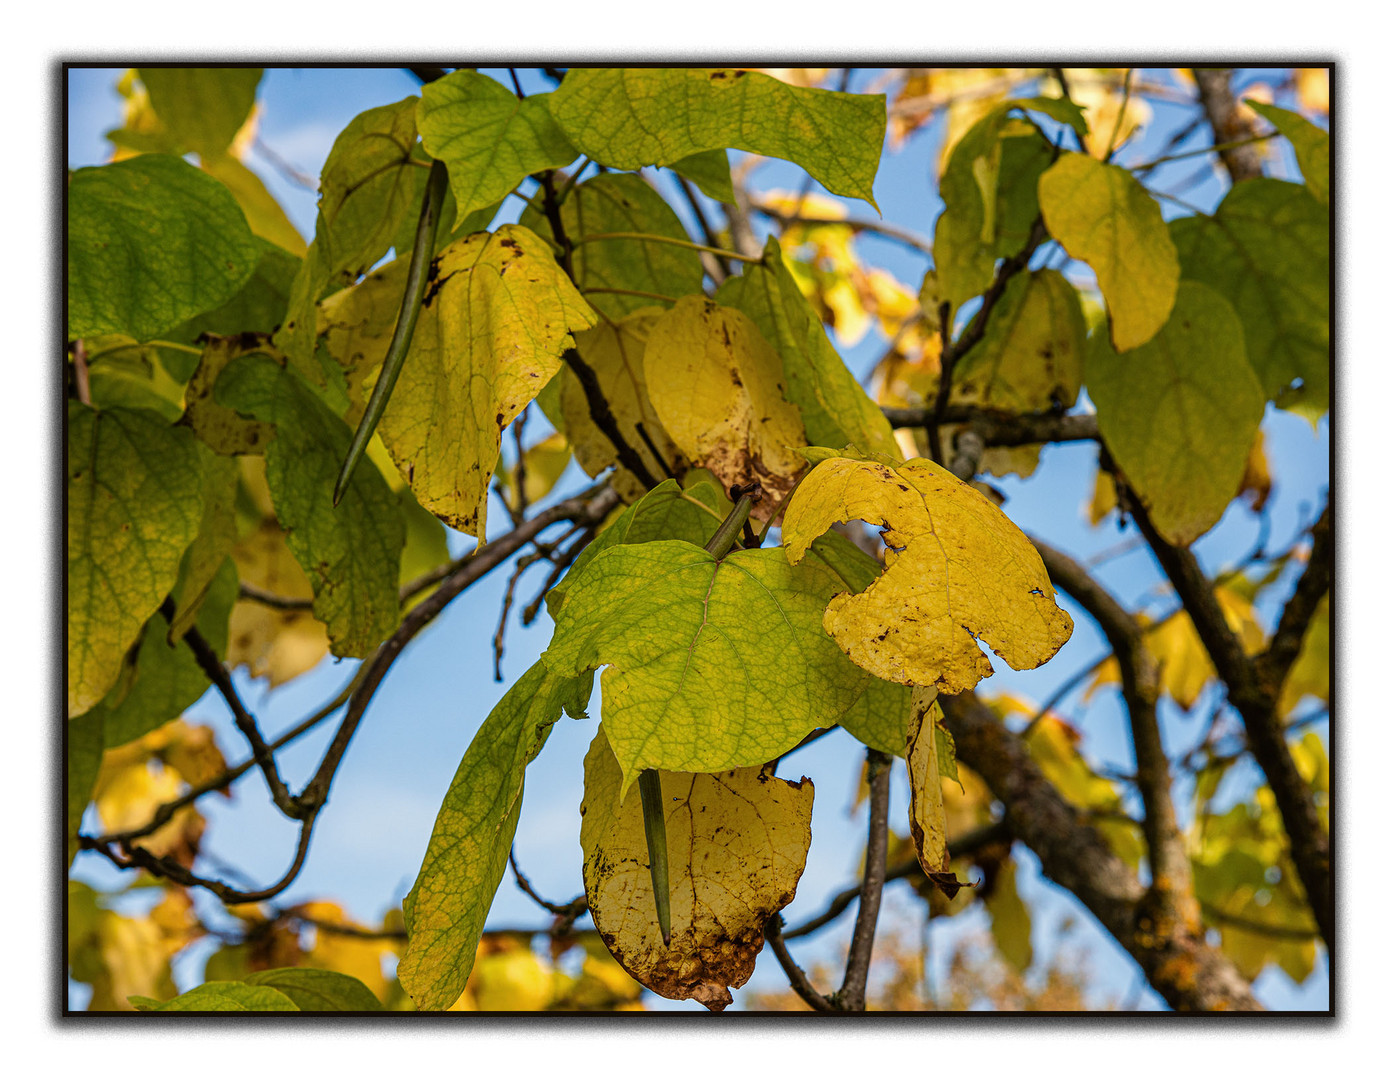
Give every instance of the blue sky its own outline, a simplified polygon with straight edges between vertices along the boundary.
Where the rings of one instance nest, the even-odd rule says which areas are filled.
[[[544,616],[533,628],[511,627],[502,683],[492,682],[490,643],[507,572],[496,572],[461,598],[407,650],[381,689],[345,760],[304,870],[284,899],[337,898],[357,917],[372,921],[397,903],[415,876],[440,799],[473,732],[495,701],[546,647],[551,627]],[[402,69],[270,69],[261,84],[261,140],[304,172],[317,173],[337,132],[359,111],[417,93],[418,81]],[[598,703],[594,698],[589,721],[562,720],[529,775],[516,849],[523,867],[543,895],[566,900],[580,889],[577,809],[581,794],[581,759],[595,729]],[[816,781],[815,840],[790,921],[822,910],[829,895],[851,882],[862,850],[864,821],[847,813],[861,761],[856,742],[839,732],[786,759],[783,774],[805,773]],[[1090,528],[1081,510],[1090,493],[1096,454],[1089,445],[1049,446],[1033,479],[996,481],[1008,497],[1003,510],[1025,530],[1084,559],[1115,545],[1120,538],[1112,523]],[[1272,551],[1314,517],[1328,483],[1327,424],[1315,434],[1304,420],[1269,410],[1266,428],[1275,486],[1270,507]],[[289,859],[295,831],[268,804],[255,776],[242,782],[233,802],[208,801],[205,847],[260,882],[278,877]],[[1135,966],[1066,893],[1037,879],[1032,855],[1020,847],[1021,890],[1035,912],[1036,952],[1044,956],[1054,948],[1053,933],[1066,914],[1076,921],[1068,940],[1089,953],[1097,1001],[1117,1000],[1134,991]],[[929,162],[936,130],[923,130],[886,158],[874,190],[886,221],[927,237],[940,207]],[[120,101],[113,87],[119,69],[70,71],[69,166],[100,164],[110,153],[102,132],[120,124]],[[275,693],[239,675],[238,688],[270,736],[290,726],[328,698],[352,673],[350,664],[330,662]],[[1035,672],[999,674],[987,685],[1041,698],[1105,647],[1089,618],[1070,606],[1078,630],[1054,661]],[[1129,772],[1131,761],[1119,699],[1104,692],[1083,712],[1063,704],[1086,732],[1085,751],[1099,764]],[[1195,548],[1209,571],[1227,565],[1255,542],[1256,517],[1237,504]],[[1137,607],[1161,580],[1147,551],[1141,549],[1105,564],[1101,577],[1124,602]],[[1300,990],[1274,970],[1259,981],[1258,993],[1273,1008],[1325,1007],[1324,964]],[[314,230],[315,198],[254,155],[249,161],[306,236]],[[900,245],[864,236],[860,252],[915,287],[928,264]],[[539,926],[545,918],[506,876],[488,925]],[[206,696],[186,717],[213,725],[230,760],[242,757],[242,744],[219,699]],[[1213,709],[1207,700],[1188,715],[1169,713],[1164,728],[1167,753],[1195,743]],[[319,759],[328,730],[286,752],[284,772],[293,786],[304,782]],[[784,162],[768,162],[753,174],[754,187],[793,189],[805,174]],[[852,912],[825,933],[795,948],[798,959],[825,955],[848,935]],[[982,918],[973,914],[934,924],[934,956],[945,962],[951,939]],[[844,354],[852,370],[863,374],[887,344],[876,331]],[[1204,208],[1213,207],[1226,185],[1210,174],[1179,195]],[[1166,189],[1198,174],[1201,158],[1160,169],[1155,181]],[[83,857],[74,873],[100,887],[118,879],[94,857]],[[764,953],[749,988],[783,986],[784,977]],[[1157,106],[1151,132],[1157,142],[1174,127],[1170,106]],[[887,900],[894,908],[921,909],[905,886],[892,885]],[[1119,156],[1127,165],[1158,152],[1148,138]],[[184,957],[177,972],[185,984],[197,980],[201,956]],[[558,490],[574,490],[582,475],[574,468]],[[492,506],[492,532],[504,531],[505,516]],[[542,579],[537,570],[521,583],[526,596]],[[1292,161],[1282,158],[1282,176],[1297,178]],[[1202,131],[1179,150],[1208,144]],[[527,78],[526,90],[543,90],[552,84]],[[851,202],[853,215],[869,216],[868,206]],[[1147,990],[1139,1006],[1159,1004]],[[507,204],[503,215],[512,220],[519,206]],[[907,790],[900,777],[893,806]]]

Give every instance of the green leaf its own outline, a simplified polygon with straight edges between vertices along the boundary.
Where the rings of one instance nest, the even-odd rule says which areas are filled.
[[[257,971],[247,976],[244,981],[248,986],[272,988],[289,998],[301,1012],[351,1011],[382,1011],[383,1006],[373,992],[358,979],[343,973],[313,968],[293,967]]]
[[[781,357],[789,399],[800,409],[808,442],[813,445],[838,446],[853,444],[863,452],[900,455],[891,427],[876,403],[866,394],[833,347],[820,320],[800,290],[783,259],[779,242],[773,237],[768,239],[761,264],[749,265],[741,276],[727,278],[716,294],[717,302],[743,311],[753,321]]]
[[[596,161],[626,171],[649,165],[672,165],[701,152],[731,148],[795,162],[834,194],[865,199],[877,209],[872,188],[883,145],[885,114],[884,95],[853,95],[791,86],[764,74],[732,70],[572,68],[549,100],[553,116],[577,148]]]
[[[166,340],[192,344],[201,334],[236,335],[249,332],[272,334],[286,315],[292,285],[303,260],[274,244],[260,242],[260,255],[253,273],[232,297],[217,307],[200,314],[165,333]],[[170,354],[161,350],[162,359]],[[190,377],[187,370],[183,378]]]
[[[133,995],[127,999],[140,1011],[203,1012],[284,1012],[299,1011],[297,1004],[289,997],[273,987],[250,985],[246,983],[213,981],[205,983],[169,1001],[161,1003],[155,999]]]
[[[1055,270],[1040,270],[1012,277],[987,322],[985,334],[957,366],[952,401],[1015,414],[1070,407],[1076,402],[1081,385],[1087,338],[1079,293]]]
[[[1021,973],[1026,972],[1033,962],[1032,927],[1030,914],[1017,889],[1017,866],[1013,858],[1006,858],[999,866],[996,876],[994,889],[982,899],[990,916],[991,933],[997,947],[1008,963]]]
[[[1207,285],[1231,303],[1242,324],[1249,361],[1269,399],[1282,392],[1283,403],[1317,418],[1329,408],[1330,232],[1326,210],[1300,185],[1261,178],[1237,183],[1224,198],[1213,216],[1189,216],[1172,221],[1169,228],[1179,250],[1183,277]],[[1304,381],[1299,393],[1286,390],[1298,378]]]
[[[1130,172],[1117,166],[1104,164],[1084,154],[1066,153],[1039,178],[1039,197],[1046,227],[1070,255],[1087,263],[1096,274],[1109,315],[1113,344],[1120,353],[1149,341],[1170,316],[1180,275],[1179,258],[1158,204]]]
[[[250,233],[241,210],[225,186],[179,158],[162,155],[144,156],[71,173],[68,185],[68,337],[75,338],[117,332],[145,341],[196,315],[220,305],[238,292],[255,269],[264,245]]]
[[[550,115],[546,93],[521,99],[500,83],[486,75],[462,69],[425,85],[416,114],[426,151],[446,163],[456,203],[456,226],[460,225],[471,212],[497,202],[532,174],[566,165],[579,155]]]
[[[1086,131],[1080,108],[1062,99],[1015,99],[996,106],[966,132],[953,149],[938,189],[945,206],[937,221],[933,249],[939,287],[953,314],[969,299],[982,293],[993,281],[996,259],[1017,253],[1027,241],[1039,211],[1037,180],[1053,159],[1053,151],[1026,121],[1009,116],[1012,110],[1034,109]]]
[[[110,747],[123,745],[178,717],[208,689],[210,681],[183,640],[167,641],[170,624],[158,613],[146,622],[134,661],[135,677],[128,692],[117,702],[106,699],[105,744]],[[219,656],[223,655],[227,645],[230,613],[238,595],[238,577],[231,560],[225,560],[198,611],[195,623],[203,637]]]
[[[693,182],[702,193],[717,201],[729,204],[735,204],[729,159],[726,150],[717,149],[693,154],[671,164],[673,171]]]
[[[622,289],[676,298],[701,291],[704,272],[697,251],[674,245],[631,239],[612,239],[581,244],[572,250],[573,276],[579,289]],[[567,236],[575,242],[589,236],[622,232],[646,233],[689,242],[689,237],[672,208],[639,176],[632,174],[604,174],[575,186],[560,211]],[[658,302],[652,297],[594,293],[589,298],[606,315],[614,319]],[[552,232],[543,213],[529,206],[521,215],[520,223],[551,242]]]
[[[628,785],[645,767],[690,772],[714,772],[769,761],[790,749],[814,728],[836,724],[864,690],[864,681],[820,627],[823,606],[842,586],[823,566],[790,566],[777,549],[742,550],[719,561],[702,548],[678,539],[612,546],[574,575],[557,613],[554,637],[542,660],[556,674],[569,675],[609,663],[602,677],[602,721]]]
[[[240,468],[232,458],[216,457],[208,462],[203,515],[196,537],[182,558],[180,574],[171,596],[175,603],[175,611],[166,639],[175,642],[191,626],[225,560],[230,556],[237,539],[236,503]]]
[[[139,68],[139,76],[149,95],[150,105],[164,126],[179,145],[202,156],[218,154],[229,146],[252,110],[263,71],[259,68],[215,67],[195,68]]]
[[[537,661],[508,691],[479,728],[463,758],[440,809],[419,875],[402,908],[409,938],[397,975],[420,1010],[445,1010],[460,996],[472,969],[488,910],[506,867],[519,814],[527,765],[536,757],[561,713],[583,719],[594,680],[590,669],[574,677],[558,677]]]
[[[1098,412],[1099,429],[1112,457],[1143,500],[1158,531],[1172,543],[1187,546],[1215,524],[1236,494],[1266,401],[1248,361],[1241,324],[1230,305],[1214,291],[1195,282],[1183,282],[1170,320],[1150,342],[1119,357],[1095,334],[1088,353],[1086,384]]]
[[[275,435],[266,448],[267,480],[279,521],[288,531],[287,542],[315,589],[314,614],[325,624],[336,656],[367,656],[399,623],[398,570],[405,533],[397,502],[378,469],[368,462],[356,470],[339,509],[331,506],[331,492],[352,433],[295,375],[267,357],[252,355],[233,360],[219,378],[214,394],[218,403],[277,426]]]
[[[76,837],[80,829],[82,816],[91,799],[105,747],[104,730],[106,710],[100,703],[79,716],[70,717],[67,721],[66,756],[67,802],[66,809],[67,862],[70,866],[77,851]]]
[[[1330,134],[1298,114],[1282,108],[1245,98],[1246,103],[1274,125],[1291,142],[1296,154],[1298,164],[1307,187],[1322,204],[1328,206],[1330,202]]]
[[[123,656],[136,639],[141,627],[176,582],[182,555],[199,530],[208,454],[187,430],[166,425],[155,413],[115,408],[98,411],[71,401],[68,410],[67,540],[68,639],[68,715],[84,713],[107,693],[119,674]]]
[[[526,228],[508,224],[491,234],[478,233],[452,244],[435,259],[423,305],[402,374],[381,420],[379,435],[420,503],[451,526],[483,540],[489,484],[499,454],[501,433],[559,370],[563,350],[573,344],[571,334],[593,325],[597,318],[556,264],[546,244]]]

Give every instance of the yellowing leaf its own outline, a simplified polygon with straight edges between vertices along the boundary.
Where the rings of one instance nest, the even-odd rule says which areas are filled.
[[[875,206],[872,187],[883,144],[885,111],[883,95],[856,95],[795,87],[758,73],[728,70],[574,67],[548,99],[553,116],[577,148],[595,160],[625,171],[648,165],[670,165],[702,151],[731,148],[796,162],[832,193],[864,199]]]
[[[521,459],[523,464],[523,497],[525,503],[532,505],[548,495],[572,459],[572,449],[562,433],[555,432],[525,449]],[[507,466],[502,458],[496,468],[495,474],[509,506],[518,512],[521,502],[519,473],[514,465]]]
[[[141,627],[176,582],[182,555],[197,533],[202,510],[207,454],[188,431],[166,425],[154,414],[142,410],[108,409],[98,411],[70,400],[68,410],[67,517],[68,675],[67,704],[69,716],[84,713],[104,696],[116,680],[125,651],[134,643]]]
[[[1017,889],[1017,866],[1013,858],[1007,858],[999,866],[993,890],[983,898],[991,923],[991,933],[997,947],[1008,962],[1021,973],[1026,972],[1033,962],[1032,929],[1030,914]]]
[[[1216,523],[1238,490],[1265,405],[1262,389],[1248,361],[1241,325],[1231,306],[1214,291],[1191,280],[1180,284],[1178,298],[1168,323],[1150,342],[1119,356],[1096,334],[1088,354],[1086,384],[1098,412],[1099,430],[1115,461],[1140,496],[1161,534],[1173,544],[1189,545]]]
[[[936,691],[921,686],[914,692],[905,752],[911,790],[909,809],[910,834],[922,869],[930,877],[948,872],[950,867],[947,845],[947,821],[943,799],[942,772],[937,751],[937,731],[941,724],[942,712],[936,700]]]
[[[565,709],[571,717],[583,717],[592,686],[591,670],[572,678],[558,677],[537,662],[514,684],[482,724],[465,753],[438,814],[421,870],[402,907],[410,940],[398,968],[398,978],[420,1009],[447,1009],[461,995],[471,974],[486,916],[506,866],[520,810],[526,768],[541,749],[554,723]]]
[[[481,957],[472,973],[472,992],[476,1010],[498,1012],[538,1012],[548,1007],[554,998],[555,984],[553,972],[527,948],[496,952]]]
[[[325,626],[308,610],[282,610],[250,600],[241,600],[234,606],[229,629],[229,648],[226,658],[231,667],[245,665],[252,678],[267,676],[273,688],[315,667],[330,649]],[[233,555],[241,580],[271,594],[295,600],[311,600],[312,588],[286,543],[284,531],[274,518],[263,521],[254,531],[235,545]]]
[[[805,464],[792,447],[804,445],[804,428],[798,408],[787,400],[781,360],[747,316],[699,296],[689,296],[655,321],[646,345],[644,364],[646,385],[657,415],[681,451],[694,463],[711,471],[725,486],[756,481],[763,485],[757,512],[764,518],[771,514]]]
[[[1328,206],[1330,201],[1330,134],[1294,112],[1257,101],[1249,100],[1248,104],[1269,121],[1292,143],[1300,169],[1307,187],[1320,202]]]
[[[574,280],[600,312],[615,319],[658,302],[656,297],[679,297],[701,291],[703,269],[697,251],[680,246],[626,237],[592,241],[588,237],[620,233],[644,233],[689,242],[688,234],[672,208],[642,177],[632,174],[603,174],[577,185],[562,204],[560,214],[567,236],[576,244],[571,255]],[[551,241],[553,233],[544,212],[529,206],[520,215],[520,224]],[[654,296],[636,296],[593,289],[648,293]]]
[[[1212,216],[1188,216],[1171,221],[1170,230],[1179,250],[1183,277],[1209,286],[1231,304],[1241,322],[1249,361],[1267,397],[1278,396],[1279,403],[1315,420],[1329,408],[1330,236],[1327,212],[1302,186],[1259,177],[1233,186]],[[1288,389],[1297,378],[1303,381],[1300,389]]]
[[[578,352],[595,375],[620,432],[655,476],[682,474],[687,466],[686,458],[667,433],[650,399],[643,360],[648,338],[661,312],[657,308],[643,308],[618,321],[606,321],[576,336]],[[559,373],[562,423],[583,470],[594,477],[618,462],[614,444],[591,419],[590,408],[581,383],[569,369]],[[620,467],[612,482],[624,499],[633,500],[645,493],[641,483],[629,471]],[[664,461],[656,460],[650,446],[659,451]],[[638,427],[644,428],[647,438],[641,438]]]
[[[813,445],[854,445],[865,453],[899,454],[888,420],[860,386],[829,341],[820,322],[799,289],[782,256],[780,245],[773,237],[768,239],[761,264],[750,265],[741,276],[731,277],[718,289],[717,300],[746,314],[779,353],[790,400],[799,408],[808,441]]]
[[[452,244],[436,258],[404,370],[382,418],[379,434],[421,505],[453,527],[483,540],[490,478],[499,455],[501,432],[557,372],[563,350],[573,344],[571,334],[591,326],[597,319],[553,260],[548,247],[530,230],[507,224],[492,234],[478,233]]]
[[[627,783],[646,768],[709,772],[772,761],[816,727],[835,725],[865,689],[866,676],[847,662],[820,627],[823,603],[843,586],[822,565],[791,566],[775,548],[734,551],[719,562],[702,548],[678,539],[612,546],[569,577],[568,588],[555,614],[555,633],[542,661],[558,675],[573,675],[588,668],[611,665],[602,675],[602,723]]]
[[[1055,270],[1039,270],[1012,278],[987,323],[985,335],[956,367],[953,401],[1011,413],[1044,411],[1054,407],[1070,407],[1076,400],[1081,386],[1087,332],[1077,291]]]
[[[350,424],[358,422],[382,365],[395,327],[406,283],[409,258],[398,258],[377,269],[355,285],[327,296],[316,307],[316,333],[327,352],[345,372],[347,392],[351,406],[345,418]]]
[[[569,164],[578,154],[549,113],[546,94],[521,99],[498,81],[472,70],[460,69],[424,86],[416,117],[427,153],[446,162],[456,205],[456,225],[460,225],[471,212],[498,202],[530,175]]]
[[[930,461],[918,459],[896,466],[817,451],[824,456],[795,492],[784,518],[783,536],[787,557],[794,564],[832,523],[860,519],[882,526],[887,550],[883,575],[861,594],[836,596],[826,609],[823,625],[855,663],[881,678],[914,686],[935,686],[945,694],[970,688],[993,671],[977,644],[978,637],[1017,670],[1045,663],[1070,636],[1073,621],[1054,602],[1054,591],[1038,554],[1024,535],[985,497]]]
[[[241,334],[235,337],[207,336],[201,357],[186,389],[186,407],[183,423],[190,427],[204,444],[222,455],[261,454],[276,431],[272,424],[241,416],[234,410],[217,402],[214,396],[215,383],[231,361],[243,356],[260,355],[282,360],[282,354],[272,346],[269,334]]]
[[[140,78],[149,95],[149,103],[164,127],[182,148],[206,156],[219,154],[227,149],[252,110],[263,71],[259,68],[215,67],[193,68],[152,67],[139,69]]]
[[[267,189],[260,178],[235,157],[227,153],[203,156],[201,163],[203,170],[222,182],[232,193],[243,211],[253,235],[260,237],[297,256],[303,256],[307,249],[306,241],[287,216],[285,211]]]
[[[1328,705],[1330,701],[1330,601],[1328,592],[1317,606],[1311,621],[1302,639],[1301,649],[1283,684],[1278,700],[1278,716],[1288,717],[1302,699],[1308,695],[1316,697]]]
[[[1047,230],[1074,257],[1087,263],[1096,274],[1110,317],[1112,342],[1118,351],[1133,349],[1151,340],[1170,317],[1180,276],[1180,261],[1158,205],[1130,172],[1077,153],[1065,154],[1039,178],[1039,197]]]
[[[639,797],[623,788],[623,775],[604,735],[600,730],[585,759],[582,833],[584,883],[594,923],[614,958],[640,983],[665,998],[697,1000],[717,1012],[732,1002],[728,987],[742,986],[750,976],[763,943],[763,923],[793,900],[809,847],[814,786],[808,778],[794,784],[755,767],[713,775],[660,772],[660,781],[668,842],[671,924],[670,945],[663,944],[658,924]]]
[[[233,361],[217,380],[217,402],[275,425],[276,434],[265,450],[267,480],[279,521],[288,529],[287,543],[311,581],[315,596],[313,612],[326,626],[336,656],[367,656],[399,624],[398,567],[405,536],[397,502],[378,470],[367,462],[355,471],[338,509],[330,503],[335,480],[350,444],[351,432],[296,375],[268,357],[246,356]]]

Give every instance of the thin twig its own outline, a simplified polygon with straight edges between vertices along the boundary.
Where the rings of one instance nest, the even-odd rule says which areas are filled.
[[[869,969],[886,870],[888,834],[887,824],[891,759],[887,753],[870,748],[867,753],[869,794],[869,825],[864,877],[860,895],[859,910],[852,936],[844,982],[836,998],[842,1011],[864,1012]]]
[[[292,598],[273,593],[247,582],[239,581],[239,598],[252,601],[278,610],[291,611],[310,611],[313,607],[313,600],[309,598]]]
[[[721,248],[696,243],[692,241],[656,234],[626,231],[593,234],[574,241],[575,248],[590,243],[612,240],[630,240],[676,246],[697,251],[706,251],[718,257],[749,263],[758,263],[762,261],[760,256],[748,256]]]
[[[1107,142],[1103,160],[1109,164],[1114,155],[1116,140],[1128,108],[1130,97],[1132,79],[1134,72],[1134,68],[1128,68],[1123,80],[1122,95],[1122,101]]]
[[[764,937],[771,946],[775,957],[785,973],[794,992],[816,1012],[835,1012],[839,1011],[830,1000],[816,991],[803,971],[790,954],[783,939],[781,927],[781,915],[775,912],[764,925]]]
[[[543,909],[556,916],[577,918],[580,913],[587,910],[586,896],[581,894],[566,904],[557,904],[549,901],[538,894],[532,887],[529,881],[519,867],[512,846],[509,853],[509,863],[519,889]]]

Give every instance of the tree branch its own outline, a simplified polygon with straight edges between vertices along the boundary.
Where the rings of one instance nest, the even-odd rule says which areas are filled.
[[[959,759],[981,776],[1004,808],[1005,820],[1013,835],[1034,851],[1048,877],[1073,893],[1133,957],[1155,988],[1173,1008],[1184,1010],[1259,1010],[1248,983],[1225,957],[1178,923],[1169,924],[1170,934],[1160,934],[1150,897],[1134,870],[1119,859],[1078,809],[1069,804],[1045,776],[1022,743],[973,692],[940,696],[947,726],[955,740]]]
[[[1275,633],[1265,652],[1255,660],[1264,691],[1275,697],[1280,694],[1281,688],[1300,651],[1303,639],[1320,601],[1331,589],[1334,567],[1334,541],[1331,505],[1328,499],[1326,506],[1311,529],[1312,539],[1311,554],[1292,595],[1285,604]]]
[[[1232,68],[1193,68],[1192,72],[1199,89],[1199,99],[1213,131],[1215,144],[1235,144],[1256,134],[1234,97],[1231,88]],[[1262,176],[1261,160],[1255,145],[1233,145],[1225,149],[1220,147],[1219,156],[1234,183]]]
[[[782,937],[780,913],[773,913],[764,926],[764,937],[771,946],[775,957],[787,976],[793,991],[814,1010],[818,1012],[834,1012],[838,1011],[828,998],[816,991],[803,971],[791,956]]]
[[[886,753],[870,748],[867,753],[869,793],[869,827],[865,858],[865,872],[860,894],[859,910],[852,936],[844,981],[836,999],[841,1011],[860,1012],[865,1010],[867,980],[887,866],[888,810],[891,757]]]
[[[1001,414],[966,405],[949,405],[939,421],[943,424],[966,423],[972,425],[987,446],[1017,446],[1048,442],[1095,441],[1099,438],[1096,414],[1067,415],[1051,413]],[[931,419],[932,410],[928,408],[886,406],[881,410],[894,428],[924,428]]]

